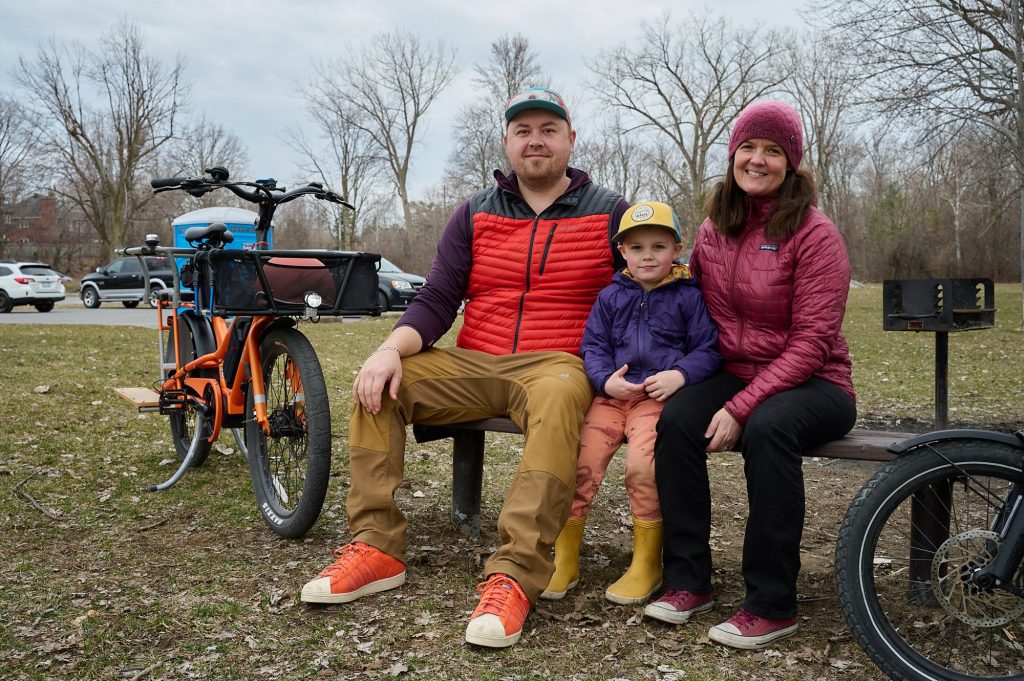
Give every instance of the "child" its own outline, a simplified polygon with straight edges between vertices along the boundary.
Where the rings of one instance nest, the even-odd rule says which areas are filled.
[[[717,329],[710,320],[699,289],[687,266],[675,263],[682,250],[679,222],[670,206],[657,202],[638,203],[624,214],[614,239],[627,264],[599,294],[586,324],[581,351],[586,371],[597,393],[587,413],[581,433],[575,496],[570,515],[555,543],[555,572],[541,598],[560,600],[579,580],[579,553],[587,513],[602,481],[613,453],[627,440],[625,482],[633,516],[633,558],[628,571],[605,591],[606,599],[619,604],[637,604],[646,601],[662,582],[662,522],[655,481],[653,451],[655,428],[665,400],[681,387],[708,377],[718,368]]]

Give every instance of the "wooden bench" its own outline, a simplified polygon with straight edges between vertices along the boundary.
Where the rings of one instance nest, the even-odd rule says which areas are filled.
[[[508,418],[500,417],[449,425],[434,425],[412,424],[415,441],[422,443],[450,437],[454,440],[453,461],[452,519],[462,532],[473,537],[479,537],[485,438],[485,432],[495,432],[521,434],[521,429]],[[856,429],[845,437],[805,452],[804,457],[815,457],[867,461],[886,462],[896,457],[885,449],[893,443],[912,437],[909,433]]]

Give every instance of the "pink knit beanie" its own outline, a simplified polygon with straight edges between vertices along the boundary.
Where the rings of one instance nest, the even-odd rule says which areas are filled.
[[[803,153],[803,134],[800,114],[790,105],[780,101],[766,100],[752,103],[741,112],[731,132],[728,148],[728,157],[732,158],[740,144],[747,140],[754,138],[768,139],[779,145],[783,150],[792,169],[799,168]]]

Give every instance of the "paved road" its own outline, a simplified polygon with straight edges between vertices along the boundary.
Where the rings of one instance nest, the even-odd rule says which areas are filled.
[[[9,313],[0,315],[0,325],[9,324],[62,324],[73,325],[92,324],[108,326],[136,326],[155,329],[157,321],[156,311],[143,305],[133,309],[124,308],[120,303],[105,303],[95,309],[86,309],[76,297],[56,304],[52,312],[40,313],[31,306],[17,306]],[[341,322],[359,321],[360,317],[342,317]],[[387,312],[385,316],[398,316],[399,312]],[[329,317],[323,317],[321,323],[334,321]]]
[[[9,313],[0,315],[0,325],[7,324],[65,324],[72,325],[93,324],[109,326],[137,326],[156,329],[157,315],[154,310],[144,306],[133,309],[124,308],[120,303],[107,303],[96,309],[86,309],[76,297],[56,304],[52,312],[40,313],[31,306],[17,306]]]

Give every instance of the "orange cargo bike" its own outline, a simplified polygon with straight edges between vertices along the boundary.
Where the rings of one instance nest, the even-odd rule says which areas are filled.
[[[378,315],[377,278],[378,254],[324,250],[267,250],[266,241],[276,207],[305,195],[351,207],[338,195],[317,182],[287,190],[272,180],[230,182],[227,170],[215,166],[202,177],[154,179],[151,183],[156,191],[182,190],[196,197],[223,188],[258,206],[255,249],[226,248],[234,238],[222,222],[188,228],[183,236],[190,247],[161,247],[155,234],[147,236],[144,246],[119,249],[119,253],[138,256],[145,266],[145,256],[162,256],[173,262],[174,286],[159,297],[157,311],[161,378],[154,385],[153,400],[139,408],[167,415],[180,466],[166,482],[148,487],[152,491],[164,490],[177,483],[189,468],[202,465],[224,429],[231,430],[248,463],[261,516],[275,533],[285,537],[302,537],[318,519],[328,487],[331,457],[331,428],[328,396],[323,373],[314,348],[296,324],[301,319],[317,321],[321,316]]]

